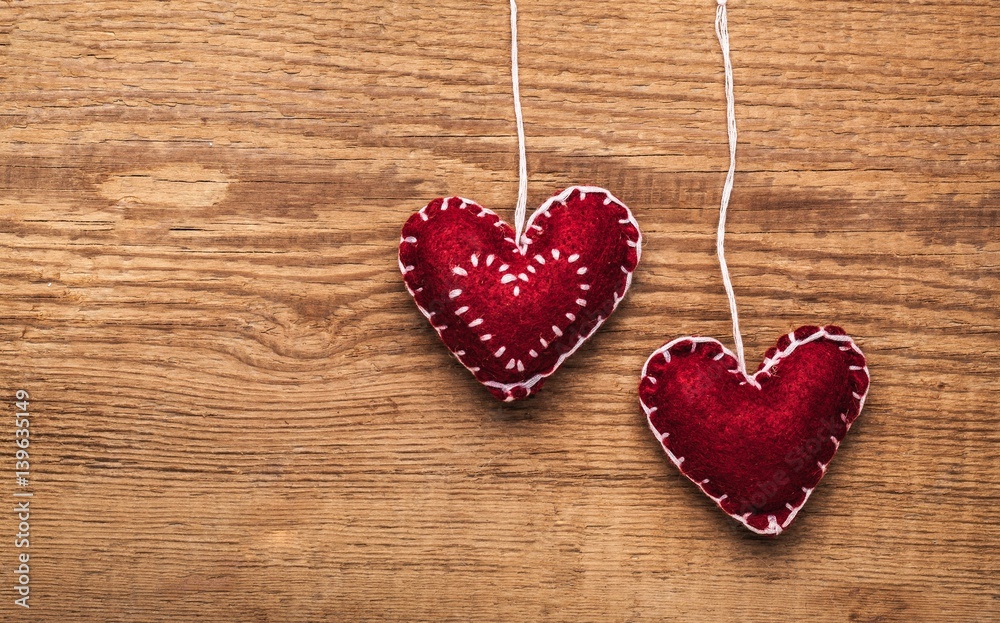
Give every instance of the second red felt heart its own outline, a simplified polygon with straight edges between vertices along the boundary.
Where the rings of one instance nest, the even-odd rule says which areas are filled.
[[[767,353],[756,374],[747,375],[740,369],[736,357],[714,338],[684,337],[670,342],[651,354],[643,370],[638,393],[651,429],[674,465],[726,513],[757,534],[776,536],[790,524],[827,471],[827,467],[862,408],[870,384],[864,355],[849,336],[836,326],[802,327],[782,337]]]
[[[515,241],[513,229],[494,213],[469,200],[458,197],[436,199],[410,217],[402,230],[398,261],[408,291],[450,351],[498,398],[507,401],[524,398],[538,391],[544,382],[614,311],[628,289],[641,253],[641,233],[629,209],[604,189],[593,187],[572,187],[551,198],[529,217],[520,241]]]

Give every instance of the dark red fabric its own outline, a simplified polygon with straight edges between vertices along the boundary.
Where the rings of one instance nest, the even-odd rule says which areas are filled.
[[[492,212],[459,197],[436,199],[411,216],[403,228],[399,251],[400,268],[408,291],[448,348],[498,398],[507,401],[524,398],[538,391],[546,378],[612,313],[628,288],[641,251],[641,235],[629,210],[602,188],[572,187],[545,202],[528,220],[522,237],[523,250],[515,245],[513,229]]]
[[[870,383],[864,355],[840,327],[801,327],[783,338],[768,352],[755,375],[748,377],[738,369],[737,359],[716,340],[690,337],[677,339],[653,353],[645,365],[639,388],[640,400],[651,428],[676,466],[727,513],[758,534],[776,535],[788,526],[825,473],[826,468],[863,405]]]

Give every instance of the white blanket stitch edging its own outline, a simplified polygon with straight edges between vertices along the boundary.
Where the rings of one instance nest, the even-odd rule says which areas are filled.
[[[789,333],[790,344],[784,349],[775,353],[772,357],[765,359],[763,367],[752,375],[749,375],[739,367],[739,361],[735,354],[714,338],[689,336],[681,337],[671,341],[653,352],[643,366],[640,383],[648,377],[655,385],[656,379],[648,375],[647,370],[650,362],[661,353],[669,364],[670,360],[669,349],[681,342],[692,341],[694,350],[698,344],[713,343],[719,346],[725,355],[737,362],[737,366],[728,372],[741,374],[749,383],[758,389],[762,388],[755,378],[760,374],[768,372],[800,346],[816,340],[825,338],[835,342],[843,342],[847,345],[840,346],[840,350],[853,350],[861,356],[865,363],[862,369],[868,382],[864,394],[852,393],[852,398],[858,401],[858,418],[863,409],[870,385],[870,375],[864,355],[850,336],[846,335],[828,333],[824,327],[800,340],[795,339],[795,330]],[[812,494],[819,481],[811,488],[803,488],[805,495],[802,501],[794,507],[786,504],[791,512],[784,522],[779,525],[774,515],[769,515],[769,526],[764,529],[756,529],[746,521],[751,513],[740,515],[730,513],[723,508],[721,502],[729,496],[724,493],[719,497],[714,497],[703,488],[707,481],[698,482],[688,474],[682,466],[685,458],[675,456],[665,442],[670,433],[660,433],[652,423],[651,416],[658,408],[646,405],[640,394],[640,404],[646,416],[648,426],[671,461],[684,476],[693,483],[724,512],[755,533],[763,535],[778,535],[791,523]],[[820,462],[821,480],[853,422],[846,422],[846,414],[841,414],[846,426],[844,435],[838,439],[833,437],[835,445],[834,452],[825,463]]]
[[[614,203],[624,209],[627,216],[627,222],[633,226],[638,236],[636,240],[630,240],[636,250],[636,267],[641,259],[642,233],[630,209],[607,190],[596,186],[572,186],[551,197],[532,213],[528,220],[524,231],[514,246],[523,255],[527,255],[528,248],[532,241],[527,235],[536,219],[545,214],[555,204],[566,206],[566,201],[574,191],[579,191],[581,200],[588,194],[601,194],[605,196],[604,206]],[[514,401],[512,390],[519,388],[529,390],[540,381],[555,373],[565,360],[579,349],[603,324],[618,307],[631,285],[634,270],[627,270],[623,264],[622,269],[626,276],[624,287],[620,293],[613,292],[613,305],[607,316],[598,316],[596,322],[590,332],[580,336],[572,348],[561,356],[548,370],[537,374],[524,381],[506,384],[493,381],[478,381],[484,385],[501,390],[506,394],[505,402]],[[417,302],[416,294],[421,289],[413,290],[408,280],[408,275],[415,267],[403,265],[401,257],[397,256],[398,262],[405,286],[419,309],[444,342],[442,332],[447,328],[447,324],[437,326],[432,319],[434,312],[429,312]],[[494,212],[468,199],[460,198],[463,203],[478,206],[486,214],[496,217],[499,222],[504,222]],[[448,349],[455,357],[474,377],[479,368],[462,362],[462,356]],[[430,202],[419,211],[426,221],[425,211]],[[416,242],[401,238],[401,244]]]

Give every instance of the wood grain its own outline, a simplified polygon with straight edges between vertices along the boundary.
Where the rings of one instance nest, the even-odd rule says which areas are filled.
[[[46,621],[995,621],[1000,619],[1000,380],[1000,145],[998,131],[1000,9],[995,3],[948,0],[729,3],[741,147],[726,247],[752,361],[793,326],[832,322],[845,326],[868,354],[873,380],[869,403],[821,486],[791,530],[774,541],[757,539],[716,510],[663,457],[637,406],[637,374],[649,352],[673,337],[693,333],[731,339],[713,237],[726,160],[721,60],[712,29],[715,2],[520,0],[521,72],[530,175],[529,205],[575,182],[608,187],[634,210],[646,239],[632,291],[614,317],[530,402],[502,407],[450,358],[404,291],[395,258],[400,227],[409,214],[437,195],[462,194],[511,217],[517,186],[506,3],[465,1],[89,2],[8,0],[0,6],[0,389],[5,397],[3,466],[13,463],[13,391],[24,388],[32,395],[31,610],[15,608],[14,515],[0,516],[0,619]],[[0,477],[5,509],[16,486],[6,471]]]

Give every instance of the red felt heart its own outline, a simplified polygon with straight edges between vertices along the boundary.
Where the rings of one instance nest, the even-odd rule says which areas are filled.
[[[723,510],[757,534],[778,535],[791,523],[827,470],[838,447],[862,409],[870,382],[864,354],[841,328],[806,326],[780,338],[752,377],[740,371],[736,357],[719,342],[711,338],[685,337],[672,341],[654,352],[645,363],[639,387],[640,402],[655,436],[677,468]]]
[[[641,252],[641,233],[629,209],[604,189],[593,187],[571,187],[548,200],[528,218],[519,246],[514,239],[515,231],[495,214],[469,200],[458,197],[436,199],[410,217],[402,230],[398,261],[407,288],[446,346],[497,398],[508,401],[524,398],[539,391],[543,383],[612,313],[627,291]]]

